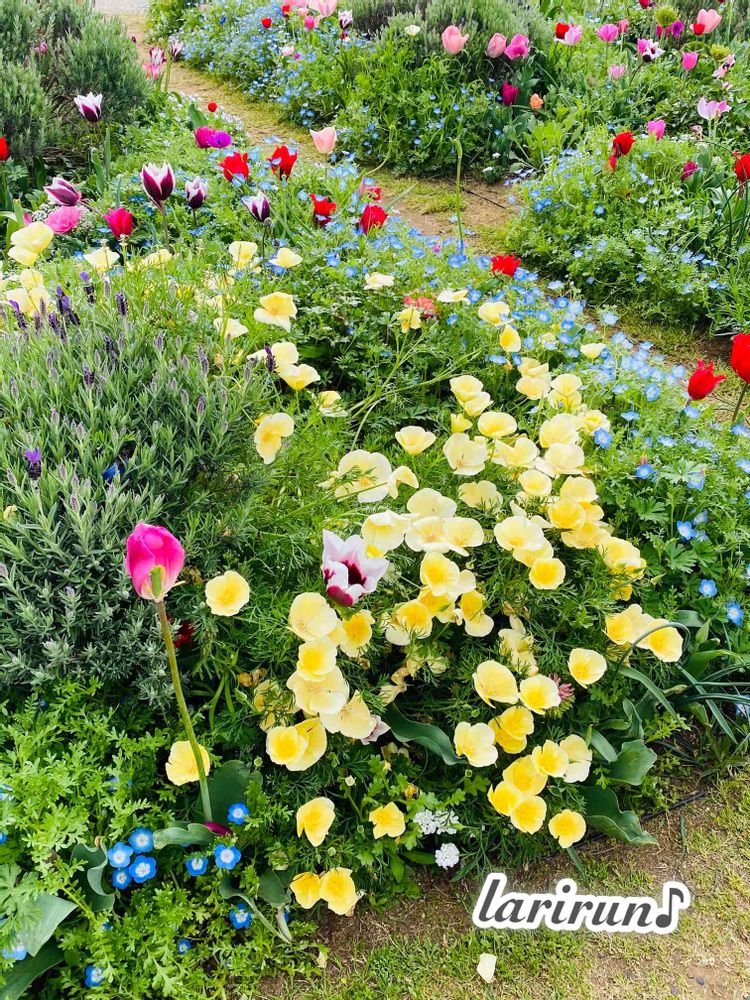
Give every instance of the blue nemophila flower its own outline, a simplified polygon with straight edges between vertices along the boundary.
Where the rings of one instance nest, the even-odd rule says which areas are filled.
[[[656,477],[656,470],[650,463],[643,463],[636,468],[635,473],[636,478],[643,480],[647,480]]]
[[[704,579],[700,581],[698,590],[701,596],[709,598],[715,597],[718,591],[716,583],[713,579]]]
[[[92,964],[87,966],[85,972],[85,985],[89,987],[98,987],[102,985],[105,979],[105,971],[101,968]]]
[[[682,410],[685,416],[691,419],[697,419],[701,414],[700,409],[696,407],[688,405]]]
[[[0,845],[2,845],[6,843],[7,839],[7,833],[3,832],[0,832]]]
[[[628,422],[635,422],[640,420],[640,415],[637,411],[630,410],[622,412],[621,417],[624,420]]]
[[[683,521],[677,520],[676,525],[678,534],[682,540],[688,541],[696,537],[698,533],[693,526],[691,521]]]
[[[10,948],[4,948],[1,953],[3,958],[16,961],[22,961],[27,955],[27,950],[20,943]]]
[[[688,474],[686,481],[688,488],[692,489],[701,490],[704,488],[705,480],[705,474],[702,472]]]
[[[243,803],[235,803],[229,807],[227,815],[229,823],[242,824],[249,817],[250,812],[247,806]]]
[[[181,938],[177,943],[177,948],[178,954],[183,955],[190,950],[192,946],[190,940],[186,938]]]
[[[612,440],[612,434],[604,428],[598,428],[593,435],[593,442],[599,447],[607,449],[611,446]]]
[[[153,857],[139,854],[134,857],[132,862],[127,871],[136,883],[140,884],[145,882],[154,877],[157,868],[156,861]]]
[[[132,847],[122,842],[117,842],[107,853],[107,857],[109,862],[112,867],[120,869],[127,868],[130,863],[134,852]]]
[[[241,859],[241,852],[235,846],[229,845],[223,845],[219,844],[214,849],[214,855],[217,866],[221,869],[228,870],[232,870]]]
[[[123,890],[130,886],[132,879],[127,869],[122,869],[118,869],[114,871],[111,877],[111,882],[114,887]]]
[[[728,621],[738,626],[742,625],[744,618],[744,612],[738,602],[730,602],[726,604],[727,619]]]
[[[153,849],[153,832],[146,828],[136,828],[128,838],[128,842],[134,850],[140,853],[145,853]]]
[[[740,458],[736,464],[739,469],[747,474],[750,474],[750,460],[744,458]]]
[[[229,918],[232,925],[235,929],[241,929],[246,928],[252,923],[252,914],[246,906],[241,905],[232,909],[229,914]]]
[[[208,868],[208,857],[195,855],[186,859],[185,864],[189,875],[198,876],[205,874]]]

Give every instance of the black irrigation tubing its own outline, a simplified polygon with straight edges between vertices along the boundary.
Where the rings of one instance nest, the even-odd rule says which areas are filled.
[[[508,206],[496,201],[493,199],[488,197],[484,194],[477,192],[465,186],[462,190],[467,194],[491,204],[502,209],[507,209]]]

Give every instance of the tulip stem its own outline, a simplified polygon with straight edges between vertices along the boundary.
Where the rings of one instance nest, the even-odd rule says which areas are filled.
[[[182,688],[172,635],[163,600],[156,600],[156,606],[162,635],[167,652],[172,681],[180,714],[195,760],[197,768],[204,821],[212,823],[212,813],[210,799],[203,760],[199,745],[196,738],[191,719]]]
[[[167,250],[171,250],[168,224],[166,208],[163,204],[159,204],[159,209],[162,219],[164,233],[165,245]]]
[[[742,390],[738,398],[736,406],[733,414],[731,420],[731,425],[734,425],[739,413],[750,383],[745,382]]]

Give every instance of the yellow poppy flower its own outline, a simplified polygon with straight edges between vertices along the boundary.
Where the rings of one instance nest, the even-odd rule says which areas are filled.
[[[479,319],[493,326],[499,326],[509,312],[509,307],[504,301],[486,301],[479,306],[477,313]]]
[[[456,475],[467,476],[477,475],[483,471],[487,460],[487,447],[486,440],[482,437],[471,438],[465,433],[458,433],[450,436],[443,445],[443,452],[451,468]]]
[[[38,256],[48,247],[54,236],[52,228],[43,222],[37,221],[16,230],[10,236],[11,249],[7,252],[9,257],[24,266],[32,267]]]
[[[569,763],[567,754],[558,744],[551,740],[546,740],[543,745],[534,747],[531,757],[534,763],[540,772],[551,777],[563,777],[567,769]]]
[[[317,681],[322,680],[336,665],[336,659],[337,651],[336,646],[327,635],[302,643],[298,649],[297,669],[306,680]]]
[[[224,617],[234,616],[249,602],[250,589],[246,580],[237,571],[229,570],[207,582],[205,588],[206,601],[213,614]]]
[[[373,614],[366,610],[361,610],[342,621],[333,633],[333,637],[343,653],[351,658],[356,658],[365,650],[372,638],[372,626],[374,622]]]
[[[574,734],[572,734],[560,741],[560,748],[567,754],[569,762],[564,775],[564,782],[571,783],[585,781],[588,776],[592,760],[592,752],[583,738]]]
[[[369,819],[373,826],[373,838],[378,839],[385,836],[396,838],[402,835],[406,829],[405,816],[394,801],[369,812]]]
[[[237,320],[229,317],[222,316],[215,319],[213,324],[218,333],[224,338],[235,339],[247,333],[247,327]]]
[[[321,876],[320,881],[320,898],[324,900],[332,911],[339,915],[346,915],[357,903],[357,892],[351,874],[351,869],[340,867],[332,869]]]
[[[409,306],[397,314],[397,318],[400,324],[401,330],[404,333],[414,330],[420,329],[422,325],[421,316],[419,310],[413,306]]]
[[[666,619],[652,619],[646,623],[646,629],[654,628],[658,625],[666,626],[652,632],[638,643],[638,648],[647,649],[663,662],[677,662],[681,658],[683,649],[683,640],[679,631],[672,626],[668,626]]]
[[[235,241],[228,246],[228,251],[234,262],[236,267],[240,269],[246,269],[248,265],[256,261],[258,248],[256,243],[248,241]]]
[[[465,756],[471,765],[477,767],[488,766],[496,762],[498,756],[498,752],[494,742],[494,733],[490,726],[484,723],[471,724],[463,720],[457,725],[454,734],[454,743],[455,751],[458,756]]]
[[[502,503],[502,498],[495,484],[487,480],[481,480],[474,482],[464,483],[459,486],[458,493],[460,500],[467,506],[473,509],[479,509],[489,512],[495,511]]]
[[[288,414],[281,412],[263,416],[254,432],[254,443],[258,454],[266,465],[271,464],[275,459],[282,445],[284,439],[290,436],[294,430],[294,421]]]
[[[176,785],[180,785],[199,780],[198,766],[189,741],[177,741],[172,745],[166,767],[166,773],[169,781]],[[208,753],[203,745],[198,745],[205,775],[209,775],[211,763]]]
[[[542,827],[546,814],[546,804],[543,799],[538,796],[530,796],[524,799],[510,812],[510,820],[513,826],[520,831],[531,834],[536,833]]]
[[[481,414],[477,423],[477,427],[481,434],[494,439],[498,439],[515,433],[517,429],[517,423],[515,419],[512,415],[499,411],[488,411]]]
[[[486,704],[491,705],[495,702],[510,704],[516,703],[519,697],[518,688],[515,677],[507,667],[493,660],[488,660],[479,664],[472,676],[475,690]]]
[[[385,274],[378,272],[369,272],[365,277],[364,288],[367,290],[379,290],[385,287],[392,287],[394,284],[394,279],[392,275]]]
[[[586,687],[598,681],[604,674],[607,668],[607,662],[601,654],[593,650],[577,647],[571,650],[568,660],[568,669],[572,676],[581,686]]]
[[[298,904],[305,909],[310,909],[321,898],[320,889],[321,882],[320,878],[317,874],[310,872],[304,872],[296,875],[290,884],[290,888],[293,893]]]
[[[468,289],[464,288],[458,290],[446,289],[440,292],[437,297],[437,301],[444,303],[457,303],[466,299],[468,295]]]
[[[586,832],[586,825],[584,817],[576,811],[566,809],[555,815],[549,822],[548,828],[551,835],[558,840],[561,848],[566,849],[582,839]]]
[[[414,639],[420,639],[427,638],[432,632],[433,617],[427,606],[416,599],[404,603],[395,608],[389,620],[385,630],[385,639],[395,645],[407,645]]]
[[[519,683],[519,694],[521,702],[531,711],[536,714],[543,714],[550,709],[560,704],[560,697],[557,683],[550,677],[540,674],[525,678]]]
[[[89,263],[91,267],[99,273],[104,273],[119,263],[120,257],[106,246],[102,246],[96,250],[84,255],[84,259]]]
[[[511,813],[520,803],[524,798],[523,794],[513,785],[507,781],[501,781],[493,788],[491,785],[488,791],[488,799],[496,811],[500,814],[509,817]]]
[[[436,438],[435,434],[417,425],[410,425],[402,428],[396,432],[395,437],[397,441],[408,455],[415,456],[421,454],[435,442]]]
[[[287,687],[293,692],[296,707],[309,715],[325,714],[334,715],[342,710],[349,696],[349,686],[340,669],[334,666],[318,680],[310,680],[297,670],[286,680]]]
[[[318,797],[308,801],[298,808],[296,815],[296,826],[297,836],[301,837],[303,833],[315,848],[323,842],[335,818],[335,807],[333,802],[325,797]]]
[[[634,642],[649,629],[649,617],[643,613],[640,605],[634,603],[624,610],[605,619],[605,630],[608,637],[615,645],[628,645]]]
[[[275,266],[287,269],[293,268],[301,263],[303,259],[298,253],[287,247],[280,247],[274,257],[270,259],[269,263]]]
[[[563,562],[555,557],[535,558],[530,567],[529,579],[532,585],[537,589],[550,590],[555,589],[563,583],[566,571]]]
[[[325,713],[321,714],[321,721],[328,733],[340,733],[352,740],[364,740],[372,733],[377,721],[370,712],[359,691],[355,691],[351,698],[338,712],[329,714]]]
[[[276,291],[260,298],[260,306],[254,310],[254,317],[257,322],[280,327],[287,331],[291,330],[291,319],[297,316],[297,308],[292,295]]]
[[[290,629],[302,640],[309,641],[328,635],[338,626],[339,620],[335,610],[330,607],[323,596],[317,593],[307,592],[296,596],[290,608],[288,619]]]

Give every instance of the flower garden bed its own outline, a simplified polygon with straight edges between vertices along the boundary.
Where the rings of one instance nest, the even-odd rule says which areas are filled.
[[[322,131],[317,164],[280,144],[269,158],[247,146],[237,124],[154,90],[147,120],[113,133],[116,156],[103,173],[53,178],[12,214],[1,284],[0,446],[6,470],[0,525],[0,677],[8,692],[0,719],[0,840],[2,973],[8,998],[43,982],[48,997],[199,997],[252,990],[260,975],[313,966],[316,917],[415,893],[420,868],[480,876],[491,864],[513,867],[577,845],[592,830],[638,845],[650,841],[637,816],[670,802],[696,760],[716,767],[738,758],[747,739],[748,429],[742,402],[750,376],[750,337],[734,339],[731,419],[716,419],[711,368],[689,372],[625,337],[607,311],[595,323],[578,301],[507,253],[481,257],[453,238],[435,242],[402,224],[350,158],[331,160]],[[96,145],[108,96],[92,93],[78,102]],[[64,207],[78,216],[67,232],[44,221]]]

